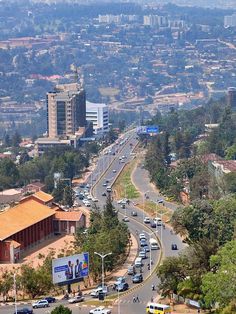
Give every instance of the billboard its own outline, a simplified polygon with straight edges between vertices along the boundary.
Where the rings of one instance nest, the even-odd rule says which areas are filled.
[[[139,126],[137,129],[137,134],[140,135],[155,135],[159,133],[159,128],[158,126],[150,125],[152,126],[148,125],[146,126]]]
[[[78,254],[71,256],[64,257],[52,260],[52,275],[53,283],[56,284],[68,284],[80,281],[85,277],[87,277],[89,273],[89,253],[80,253],[82,254]]]

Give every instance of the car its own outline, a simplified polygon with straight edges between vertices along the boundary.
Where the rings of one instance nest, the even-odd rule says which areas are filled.
[[[43,299],[41,300],[39,300],[33,303],[32,304],[33,309],[38,308],[44,308],[49,307],[49,304],[47,300]]]
[[[121,204],[121,208],[124,209],[125,209],[125,205],[123,204]]]
[[[144,247],[143,246],[143,251],[147,252],[146,253],[150,252],[150,249],[148,245]]]
[[[115,173],[118,171],[115,169],[114,168],[112,172]]]
[[[71,304],[80,302],[84,301],[84,297],[82,296],[77,295],[77,296],[74,297],[69,299],[68,302]]]
[[[147,258],[146,253],[146,251],[142,250],[139,252],[139,257],[143,258],[141,259],[146,259]]]
[[[148,246],[147,241],[145,239],[141,239],[140,241],[140,245],[141,247],[145,247]]]
[[[132,211],[131,214],[131,216],[135,217],[138,216],[137,211]]]
[[[171,249],[174,250],[178,250],[177,244],[171,244]]]
[[[84,205],[87,207],[91,207],[91,206],[90,202],[86,202]]]
[[[105,182],[101,185],[105,187],[107,186],[107,183]]]
[[[93,203],[94,202],[98,202],[98,199],[96,198],[92,198]]]
[[[152,221],[150,225],[151,228],[156,228],[157,227],[157,223],[154,221]]]
[[[124,216],[122,220],[125,222],[129,222],[129,217],[128,216]]]
[[[128,283],[121,283],[116,286],[116,291],[119,291],[120,292],[128,290],[129,286]]]
[[[111,314],[111,310],[109,309],[104,308],[106,307],[101,306],[100,307],[93,309],[92,308],[89,312],[89,314]]]
[[[87,197],[88,200],[92,200],[92,196],[89,194]]]
[[[161,218],[157,217],[156,216],[153,220],[156,224],[158,226],[162,226],[163,223],[162,222]]]
[[[43,298],[49,302],[47,303],[55,303],[56,302],[56,298],[54,297],[49,296],[47,297]]]
[[[142,233],[140,234],[139,235],[140,242],[142,240],[146,240],[146,237],[144,233]]]
[[[158,204],[163,204],[164,203],[164,199],[160,199],[158,200],[157,201]]]
[[[102,196],[106,196],[106,193],[104,192],[103,191]]]
[[[17,314],[15,313],[20,314],[33,314],[33,310],[32,310],[28,308],[23,308],[21,309],[17,309],[17,312],[14,312],[14,314]]]
[[[142,274],[135,274],[132,278],[132,282],[135,283],[141,283],[143,281],[143,277]]]
[[[150,218],[146,216],[146,218],[145,216],[143,222],[147,224],[151,222]]]
[[[113,287],[115,290],[117,286],[126,282],[126,278],[124,277],[118,277],[115,282],[113,286]]]
[[[128,267],[127,274],[130,275],[134,275],[136,272],[135,266],[133,265],[132,265]]]
[[[103,289],[102,286],[98,286],[97,288],[91,291],[90,295],[94,298],[98,298],[100,293],[104,293],[106,295],[108,291],[107,285],[106,287],[105,285]]]

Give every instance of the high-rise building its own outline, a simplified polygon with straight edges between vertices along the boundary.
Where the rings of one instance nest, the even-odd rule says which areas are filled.
[[[108,107],[106,104],[100,103],[92,103],[87,101],[86,104],[86,120],[93,123],[93,130],[94,134],[99,135],[103,135],[109,131],[109,116]]]
[[[48,138],[55,138],[62,137],[75,134],[79,129],[86,126],[86,97],[85,90],[79,86],[76,82],[71,84],[67,84],[57,85],[54,91],[47,93],[47,110]]]
[[[236,89],[235,87],[231,87],[229,88],[228,89],[228,106],[233,109],[236,110]]]
[[[232,27],[236,27],[236,13],[232,14],[234,15],[226,16],[224,18],[224,26],[225,28]]]

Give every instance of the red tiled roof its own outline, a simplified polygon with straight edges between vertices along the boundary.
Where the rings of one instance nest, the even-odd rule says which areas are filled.
[[[80,212],[76,211],[67,212],[61,211],[56,211],[54,216],[56,220],[73,221],[80,221],[81,217],[82,217],[83,213],[79,211]]]

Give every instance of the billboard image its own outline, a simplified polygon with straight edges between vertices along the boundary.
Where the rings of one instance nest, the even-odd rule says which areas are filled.
[[[88,276],[89,272],[89,253],[80,253],[82,254],[78,254],[71,256],[64,257],[52,260],[52,273],[53,283],[56,284],[68,284],[82,280],[83,278]]]
[[[140,135],[155,135],[159,133],[159,127],[157,126],[152,126],[148,125],[150,126],[146,125],[148,126],[141,126],[137,128],[137,134]]]

